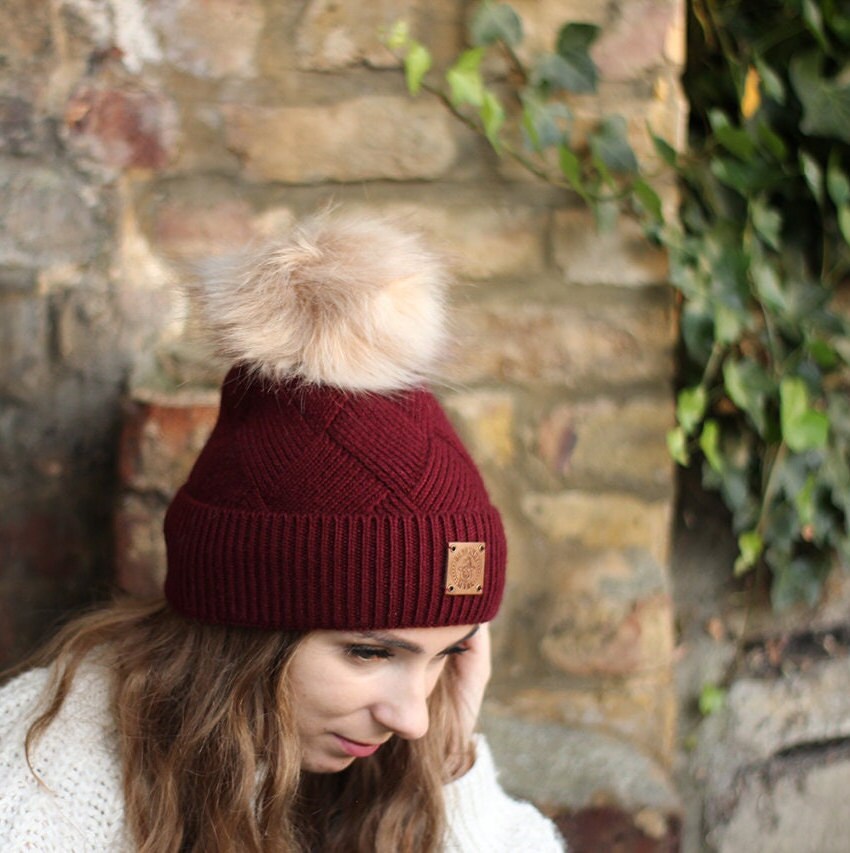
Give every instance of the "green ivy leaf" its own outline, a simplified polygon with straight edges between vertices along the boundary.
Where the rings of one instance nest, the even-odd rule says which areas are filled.
[[[736,360],[728,359],[723,366],[724,388],[735,405],[749,416],[760,435],[764,436],[767,428],[766,417],[766,407],[773,385],[769,377],[757,362],[747,359]]]
[[[635,196],[648,215],[656,222],[663,222],[663,209],[661,200],[659,196],[655,191],[646,181],[641,178],[637,178],[632,185],[632,190]]]
[[[850,201],[850,180],[841,168],[837,150],[833,149],[829,158],[826,175],[826,185],[829,196],[838,209]]]
[[[779,251],[780,247],[780,237],[782,225],[782,219],[780,214],[776,209],[771,207],[762,198],[757,198],[750,203],[750,210],[753,226],[761,238],[774,250]]]
[[[672,459],[678,464],[685,467],[689,464],[690,459],[687,447],[687,439],[682,427],[677,427],[667,432],[666,439],[668,451]]]
[[[783,287],[782,281],[776,267],[760,252],[754,251],[751,256],[749,273],[759,300],[774,313],[784,317],[790,310],[788,297]]]
[[[802,489],[796,491],[793,497],[794,504],[798,514],[801,526],[808,526],[813,524],[815,515],[815,504],[814,499],[817,480],[814,474],[809,474]]]
[[[681,390],[677,396],[676,417],[686,436],[692,435],[705,415],[708,398],[706,390],[703,384]]]
[[[407,87],[411,95],[416,95],[421,90],[422,80],[432,64],[431,54],[423,44],[413,41],[405,57],[404,64]]]
[[[810,408],[808,391],[804,380],[796,377],[784,377],[780,384],[780,420],[783,439],[790,449],[797,453],[824,448],[827,442],[829,427],[829,420],[826,414]]]
[[[811,554],[790,560],[779,557],[772,559],[768,558],[774,575],[771,591],[771,598],[774,609],[781,611],[795,604],[802,602],[814,607],[820,599],[824,581],[829,571],[829,563],[828,556],[823,554]]]
[[[483,48],[478,47],[464,51],[453,66],[446,72],[446,79],[450,89],[450,97],[452,102],[456,107],[467,103],[479,109],[483,103],[484,87],[480,71],[480,65],[484,52]]]
[[[572,113],[565,104],[545,102],[534,90],[525,89],[520,95],[523,106],[523,128],[532,147],[537,150],[560,144],[564,141],[568,134],[569,125],[572,119]]]
[[[656,151],[659,156],[665,164],[671,167],[676,167],[678,162],[678,156],[676,150],[664,139],[650,132],[651,138]]]
[[[756,128],[756,136],[763,149],[773,156],[777,161],[782,162],[786,161],[789,155],[788,147],[781,136],[771,128],[767,121],[760,118],[757,123]]]
[[[816,159],[805,151],[801,151],[799,158],[802,172],[808,186],[819,205],[822,205],[824,196],[823,189],[823,171],[820,165]]]
[[[839,227],[845,241],[850,245],[850,204],[845,204],[838,209],[837,216]]]
[[[715,306],[714,315],[715,337],[720,344],[733,344],[739,340],[749,319],[745,312],[734,309],[727,305],[720,303]]]
[[[718,423],[714,419],[709,419],[704,422],[699,442],[700,448],[706,459],[711,469],[717,473],[722,474],[724,470],[724,461],[720,449],[720,431]]]
[[[523,38],[523,29],[522,20],[512,7],[505,3],[484,2],[478,8],[470,24],[470,33],[472,44],[479,46],[487,46],[500,40],[511,47],[515,47],[520,44]]]
[[[558,148],[559,154],[559,165],[562,173],[572,188],[582,196],[586,196],[586,189],[583,182],[582,173],[581,162],[579,158],[572,150],[563,145]]]
[[[565,58],[569,58],[573,53],[586,53],[597,38],[600,32],[600,27],[594,24],[570,22],[562,26],[557,36],[556,47],[557,53]]]
[[[738,542],[739,554],[734,563],[734,576],[740,576],[746,573],[755,565],[762,553],[764,548],[764,542],[762,537],[757,530],[749,530],[738,536]]]
[[[576,93],[591,93],[596,90],[597,74],[595,65],[588,54],[576,53],[568,58],[558,54],[545,54],[538,58],[533,67],[531,74],[531,82],[534,87],[546,90],[564,90]]]
[[[822,59],[817,53],[813,52],[793,59],[790,66],[790,78],[803,108],[802,130],[809,135],[837,138],[845,142],[850,142],[850,84],[825,78],[821,75]]]
[[[771,98],[781,105],[785,103],[786,96],[785,87],[781,76],[775,72],[765,60],[761,57],[755,57],[754,64],[759,75],[764,92]]]
[[[705,717],[717,713],[722,710],[725,705],[727,696],[727,691],[722,687],[715,684],[706,683],[701,689],[698,701],[698,705],[701,715]]]
[[[604,119],[596,132],[590,135],[589,142],[592,153],[601,161],[610,172],[624,174],[634,174],[638,169],[637,159],[628,141],[626,121],[622,116],[614,116]]]
[[[718,142],[731,153],[740,159],[746,161],[752,160],[756,151],[755,143],[749,135],[746,130],[732,126],[723,110],[715,109],[709,111],[708,116],[713,133]]]
[[[398,52],[405,50],[408,46],[410,41],[410,31],[407,21],[401,20],[397,20],[389,29],[383,33],[382,38],[384,42],[390,50]]]
[[[500,151],[500,145],[499,132],[505,121],[505,112],[503,107],[497,96],[489,90],[485,90],[480,113],[486,137],[496,151]]]
[[[802,9],[802,16],[809,30],[813,34],[825,53],[830,53],[830,46],[824,28],[823,17],[819,5],[811,0],[803,0]]]

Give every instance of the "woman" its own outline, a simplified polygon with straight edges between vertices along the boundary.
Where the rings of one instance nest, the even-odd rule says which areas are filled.
[[[168,565],[164,601],[116,603],[70,624],[29,670],[0,690],[0,850],[79,851],[545,851],[562,849],[552,825],[529,806],[509,799],[499,788],[485,741],[472,734],[490,670],[488,624],[501,603],[506,553],[503,528],[474,465],[424,381],[445,347],[444,270],[417,238],[380,221],[325,217],[308,220],[283,243],[208,267],[193,288],[195,303],[221,351],[236,363],[223,382],[219,421],[165,518]]]

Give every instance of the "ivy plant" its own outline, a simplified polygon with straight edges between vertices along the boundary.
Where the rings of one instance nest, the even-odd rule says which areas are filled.
[[[387,37],[387,44],[403,59],[409,93],[427,92],[440,99],[458,119],[484,136],[499,155],[512,159],[543,180],[578,193],[605,227],[619,214],[638,217],[649,239],[667,248],[673,285],[678,292],[681,357],[676,427],[667,436],[671,455],[682,466],[701,464],[705,486],[719,491],[730,511],[740,547],[733,571],[739,576],[763,565],[771,571],[773,604],[780,608],[800,600],[815,604],[830,567],[850,561],[850,322],[836,301],[850,289],[850,9],[842,0],[768,0],[754,5],[728,0],[692,0],[689,9],[688,67],[684,79],[691,117],[688,149],[682,152],[653,135],[657,155],[678,178],[682,203],[675,217],[666,218],[652,178],[634,157],[621,116],[604,116],[578,143],[572,131],[575,97],[595,92],[598,76],[590,51],[600,29],[592,24],[566,21],[552,37],[552,49],[525,63],[517,52],[523,40],[523,20],[508,3],[480,3],[469,23],[469,45],[442,75],[433,70],[430,51],[400,23]]]

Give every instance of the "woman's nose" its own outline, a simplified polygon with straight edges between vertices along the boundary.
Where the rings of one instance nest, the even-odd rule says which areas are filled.
[[[422,737],[427,733],[429,725],[428,697],[429,691],[427,681],[420,676],[410,676],[401,684],[396,683],[391,686],[383,700],[373,705],[373,715],[378,723],[403,739],[414,740]]]

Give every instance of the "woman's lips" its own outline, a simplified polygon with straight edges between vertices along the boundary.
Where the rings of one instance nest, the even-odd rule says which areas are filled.
[[[373,754],[379,749],[382,744],[366,744],[349,740],[337,734],[334,735],[338,741],[342,749],[348,754],[354,757],[359,758],[367,757]]]

